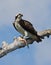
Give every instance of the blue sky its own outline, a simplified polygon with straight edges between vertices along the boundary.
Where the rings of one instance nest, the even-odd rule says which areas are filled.
[[[39,31],[51,28],[51,0],[0,0],[0,24],[1,22],[0,27],[0,47],[3,40],[4,41],[5,41],[9,43],[13,42],[13,37],[15,36],[19,36],[20,35],[14,28],[12,24],[14,20],[15,15],[18,13],[22,13],[24,15],[23,18],[24,19],[25,19],[31,22],[37,31]],[[49,39],[45,37],[45,38],[42,42],[38,44],[39,43],[34,42],[34,44],[30,45],[30,49],[27,48],[27,47],[17,50],[14,51],[10,53],[4,57],[0,59],[0,65],[28,65],[26,64],[31,65],[51,65],[51,35]]]

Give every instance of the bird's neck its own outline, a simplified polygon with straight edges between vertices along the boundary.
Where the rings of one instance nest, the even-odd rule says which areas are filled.
[[[16,21],[18,23],[19,23],[21,19],[17,18]]]
[[[17,18],[16,21],[19,22],[21,20]]]

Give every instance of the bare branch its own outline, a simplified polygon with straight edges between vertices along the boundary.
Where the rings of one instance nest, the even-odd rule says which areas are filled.
[[[51,34],[51,29],[48,29],[40,32],[38,32],[38,35],[45,37],[45,36],[49,37]]]
[[[2,41],[2,47],[0,49],[0,58],[1,58],[6,55],[10,52],[14,51],[14,50],[22,48],[26,46],[25,42],[23,41],[27,41],[27,44],[31,44],[35,41],[37,40],[33,40],[29,38],[30,39],[24,39],[20,37],[16,38],[15,38],[13,42],[14,43],[11,43],[9,44],[4,41],[3,43]],[[45,37],[46,35],[48,38],[51,34],[51,29],[47,29],[49,30],[43,30],[45,31],[38,32],[38,35]],[[22,39],[24,40],[21,40]]]

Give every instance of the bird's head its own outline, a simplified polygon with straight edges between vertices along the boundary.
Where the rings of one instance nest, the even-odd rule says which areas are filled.
[[[15,16],[15,20],[19,20],[17,19],[21,20],[23,15],[24,14],[20,14],[19,12],[19,14]]]

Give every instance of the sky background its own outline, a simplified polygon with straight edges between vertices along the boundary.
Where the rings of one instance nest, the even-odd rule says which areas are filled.
[[[37,31],[41,31],[47,29],[51,29],[51,0],[0,0],[0,47],[2,45],[2,41],[5,41],[9,43],[9,45],[12,41],[13,42],[14,35],[15,36],[19,37],[18,36],[20,35],[14,28],[12,24],[14,20],[15,15],[19,13],[22,13],[23,15],[23,19],[25,19],[31,22]],[[35,42],[31,45],[30,46],[29,50],[27,47],[20,49],[14,51],[10,53],[4,57],[0,59],[0,65],[51,65],[51,35],[50,38],[46,38],[45,36],[45,39],[40,43],[39,44]]]

